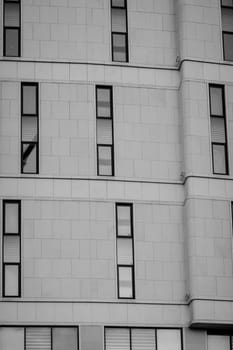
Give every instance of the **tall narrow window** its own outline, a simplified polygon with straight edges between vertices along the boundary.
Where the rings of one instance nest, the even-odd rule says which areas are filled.
[[[97,174],[99,175],[114,176],[114,148],[113,125],[113,117],[112,94],[112,87],[106,86],[97,86],[96,91],[96,105],[97,127]]]
[[[39,119],[38,96],[38,83],[22,83],[21,88],[21,173],[33,174],[37,174],[39,171]]]
[[[3,55],[9,57],[19,57],[20,55],[20,0],[4,0],[4,36],[3,51]]]
[[[221,0],[222,23],[223,44],[223,50],[224,60],[226,60],[233,61],[233,0]]]
[[[133,209],[132,204],[116,204],[116,216],[117,250],[117,269],[118,291],[118,298],[135,298],[134,277],[134,259],[133,236]]]
[[[120,62],[128,62],[128,41],[127,8],[127,0],[111,0],[111,6],[112,28],[112,60]]]
[[[21,202],[17,200],[3,200],[3,244],[2,242],[3,251],[2,258],[3,256],[3,284],[3,297],[20,297],[21,291],[20,285],[21,257]]]
[[[227,141],[226,118],[225,112],[224,85],[209,85],[210,97],[210,113],[211,135],[212,154],[213,170],[213,174],[228,174],[228,162]]]

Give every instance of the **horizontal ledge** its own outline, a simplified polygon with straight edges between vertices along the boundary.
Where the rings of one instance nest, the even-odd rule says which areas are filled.
[[[76,299],[68,300],[37,300],[35,299],[31,300],[15,298],[15,299],[11,298],[7,299],[8,298],[4,298],[0,300],[0,304],[10,303],[23,304],[29,303],[30,304],[84,304],[95,304],[122,305],[133,305],[138,306],[143,305],[148,306],[188,306],[187,303],[183,302],[147,302],[132,300],[118,300],[114,301],[88,300],[74,300]]]

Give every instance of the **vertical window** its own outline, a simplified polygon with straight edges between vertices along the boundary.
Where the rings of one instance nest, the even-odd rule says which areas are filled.
[[[213,166],[213,174],[228,174],[228,162],[227,141],[226,118],[225,112],[224,85],[209,85],[210,99],[210,113],[211,135],[212,158]]]
[[[134,259],[133,236],[133,209],[132,204],[116,204],[116,219],[117,253],[117,270],[118,298],[135,298],[134,277]]]
[[[20,297],[21,291],[20,285],[21,283],[20,275],[21,267],[21,240],[20,242],[21,234],[21,205],[20,201],[16,200],[3,200],[3,244],[2,242],[3,251],[2,258],[3,256],[3,284],[3,297]]]
[[[114,176],[114,148],[113,125],[113,116],[112,93],[112,87],[106,86],[97,86],[96,91],[96,102],[97,136],[97,174],[99,175]]]
[[[222,26],[223,46],[223,52],[224,60],[226,60],[233,61],[233,0],[221,0],[221,6],[222,22]]]
[[[111,8],[112,30],[112,60],[120,62],[128,62],[128,41],[127,8],[127,0],[111,0]]]
[[[21,88],[21,173],[32,174],[37,174],[39,171],[39,125],[38,90],[38,83],[22,83]]]
[[[20,0],[4,0],[4,36],[3,51],[3,55],[9,57],[19,57],[20,55]]]
[[[181,329],[166,329],[144,328],[125,328],[105,327],[105,350],[123,349],[126,350],[157,350],[155,349],[164,350],[182,350],[181,333]]]

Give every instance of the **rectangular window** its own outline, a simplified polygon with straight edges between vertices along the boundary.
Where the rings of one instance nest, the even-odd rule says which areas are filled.
[[[228,334],[223,332],[221,333],[215,334],[211,332],[212,333],[208,333],[207,340],[207,350],[233,350],[233,334]]]
[[[20,279],[21,271],[21,202],[18,200],[4,200],[3,203],[3,230],[2,228],[3,236],[2,248],[3,252],[2,256],[3,262],[3,274],[2,272],[3,280],[2,284],[3,288],[3,297],[20,297],[21,293],[21,277]]]
[[[182,350],[181,329],[166,329],[144,328],[123,328],[105,327],[105,350],[123,349],[126,350],[157,350],[155,349],[164,350]]]
[[[112,92],[112,87],[108,86],[96,86],[96,110],[97,128],[96,126],[97,134],[97,175],[114,176],[114,147],[113,124],[113,115]]]
[[[47,326],[39,327],[0,327],[0,346],[1,350],[11,350],[15,349],[20,350],[65,350],[63,349],[72,350],[78,350],[78,327],[45,327]]]
[[[213,173],[217,174],[228,175],[228,161],[227,140],[226,119],[225,108],[224,89],[224,85],[213,85],[209,85],[210,103],[210,113],[211,135],[212,158],[213,166]]]
[[[21,86],[21,173],[30,174],[38,174],[39,170],[39,117],[38,94],[38,83],[22,83]]]
[[[224,60],[233,61],[233,1],[231,0],[222,0],[221,3],[222,24],[222,28],[223,46],[223,52]]]
[[[112,29],[112,60],[119,62],[128,62],[128,35],[127,12],[127,0],[111,0],[111,17],[112,25],[111,23]]]
[[[20,30],[21,32],[20,25],[20,12],[21,8],[20,10],[21,3],[20,5],[20,0],[4,0],[4,26],[3,30],[4,34],[3,49],[3,56],[10,57],[19,57],[20,55]]]
[[[118,298],[135,298],[134,277],[134,258],[133,235],[133,209],[132,204],[124,204],[116,203],[116,221],[117,253],[117,274],[118,294]]]

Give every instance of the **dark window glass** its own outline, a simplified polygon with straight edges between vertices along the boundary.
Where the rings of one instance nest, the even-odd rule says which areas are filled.
[[[9,57],[16,57],[20,56],[20,5],[20,1],[4,0],[4,26],[3,30],[4,34],[3,49],[3,55]]]

